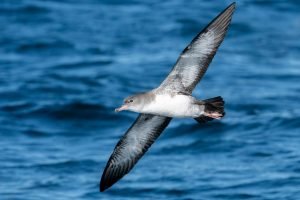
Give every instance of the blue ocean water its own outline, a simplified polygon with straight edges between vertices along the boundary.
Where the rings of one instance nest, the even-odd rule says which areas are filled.
[[[253,199],[258,200],[300,200],[300,56],[300,5],[298,0],[237,0],[237,8],[229,32],[205,76],[194,92],[195,97],[203,99],[220,95],[226,100],[226,115],[223,120],[201,125],[190,119],[175,119],[130,173],[105,193],[98,193],[98,184],[105,165],[115,145],[134,120],[138,114],[126,112],[115,114],[113,109],[120,105],[126,96],[158,86],[171,69],[181,51],[203,27],[232,1],[178,0],[174,1],[110,0],[1,0],[0,7],[0,199],[6,200],[75,199],[190,199],[213,200]]]

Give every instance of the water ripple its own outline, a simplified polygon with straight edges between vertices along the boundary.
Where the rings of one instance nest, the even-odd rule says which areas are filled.
[[[195,96],[202,99],[220,95],[226,100],[226,115],[224,119],[206,124],[199,124],[193,119],[173,119],[169,126],[130,174],[105,193],[98,193],[98,185],[101,173],[116,143],[138,115],[127,112],[115,113],[114,109],[122,103],[122,99],[131,94],[152,89],[163,80],[188,42],[219,12],[230,2],[175,1],[107,0],[72,1],[4,0],[0,5],[0,41],[0,179],[6,184],[0,184],[0,195],[2,199],[96,199],[238,199],[298,199],[300,153],[299,148],[300,111],[299,106],[299,37],[300,33],[299,12],[299,2],[295,0],[283,1],[237,1],[237,9],[227,36],[201,83],[195,90]]]

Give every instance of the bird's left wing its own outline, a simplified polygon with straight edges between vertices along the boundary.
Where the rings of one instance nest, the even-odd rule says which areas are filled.
[[[101,179],[100,186],[100,191],[103,191],[111,186],[119,180],[131,170],[138,161],[144,154],[168,125],[172,118],[166,117],[147,114],[140,114],[136,120],[117,144],[106,166]]]
[[[230,23],[235,7],[235,3],[232,3],[222,12],[206,27],[201,31],[183,51],[177,61],[174,67],[170,73],[167,77],[159,87],[158,90],[167,90],[191,94],[193,90],[202,77],[206,71],[215,54],[217,50],[224,38]]]

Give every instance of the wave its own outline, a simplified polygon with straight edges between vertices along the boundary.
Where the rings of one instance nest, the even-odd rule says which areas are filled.
[[[22,14],[31,15],[42,14],[46,14],[50,12],[51,11],[47,8],[46,7],[34,4],[28,4],[26,5],[24,4],[20,6],[19,5],[17,6],[13,4],[12,5],[2,6],[0,8],[0,12],[3,13],[10,15],[15,14]]]
[[[73,102],[61,104],[47,105],[40,107],[34,110],[27,114],[30,114],[42,116],[47,116],[52,118],[61,119],[66,119],[73,120],[71,119],[92,120],[96,120],[103,119],[107,120],[111,119],[115,119],[116,116],[106,111],[110,110],[114,110],[112,108],[110,109],[99,104],[95,104],[83,102],[77,101],[79,102]]]
[[[52,40],[46,40],[22,42],[20,44],[16,44],[17,46],[15,50],[15,52],[22,53],[22,54],[27,53],[36,53],[34,54],[46,52],[53,53],[54,49],[55,50],[57,54],[57,51],[61,52],[65,51],[69,49],[74,49],[74,45],[71,43],[63,40],[56,39]]]
[[[72,68],[90,67],[100,67],[100,66],[112,64],[114,62],[110,59],[99,59],[95,60],[88,60],[75,62],[69,63],[58,64],[52,67],[54,69],[64,69],[64,70]]]
[[[64,103],[40,104],[40,105],[24,101],[23,102],[19,102],[1,105],[0,108],[3,112],[9,113],[21,117],[21,116],[36,117],[47,117],[57,119],[74,120],[78,119],[79,120],[97,120],[102,119],[100,120],[110,121],[115,120],[121,117],[123,115],[118,115],[113,112],[114,108],[104,106],[100,104],[83,102],[79,101],[73,101]]]
[[[71,166],[74,170],[74,168],[79,168],[77,169],[84,168],[88,168],[99,165],[99,162],[89,159],[82,159],[80,160],[68,160],[56,162],[52,162],[46,163],[36,164],[28,166],[27,167],[41,168],[46,169],[53,169],[58,170],[69,169]]]

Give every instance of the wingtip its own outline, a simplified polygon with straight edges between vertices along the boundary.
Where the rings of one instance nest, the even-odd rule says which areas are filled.
[[[229,6],[228,6],[226,10],[229,9],[233,9],[233,11],[236,7],[236,2],[231,3]]]
[[[105,190],[105,188],[102,183],[102,178],[99,184],[99,192],[104,192]]]
[[[99,191],[101,192],[103,192],[108,188],[110,187],[106,184],[105,178],[105,174],[107,169],[107,166],[104,170],[103,175],[102,173],[101,179],[99,185]]]
[[[102,192],[103,192],[111,186],[106,185],[105,182],[105,180],[104,182],[102,178],[99,185],[99,191]]]
[[[101,177],[100,183],[99,186],[99,191],[102,192],[103,192],[109,188],[113,185],[120,179],[124,176],[114,179],[116,178],[112,178],[112,174],[114,174],[113,177],[116,177],[114,176],[115,174],[110,169],[111,165],[110,164],[110,158],[109,160],[106,167],[105,168]]]
[[[236,6],[236,2],[232,2],[228,7],[235,7]]]
[[[99,192],[104,192],[106,190],[103,188],[99,187]]]
[[[229,12],[233,13],[236,7],[236,2],[234,2],[232,3],[226,7],[223,11],[222,13],[221,11],[221,15],[223,13],[228,13]]]
[[[106,188],[102,188],[100,185],[99,190],[101,192],[103,192],[107,189]]]
[[[103,192],[109,188],[115,183],[110,181],[109,181],[105,175],[106,175],[107,167],[106,167],[102,175],[99,186],[99,191],[102,192]]]

